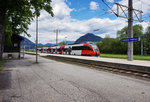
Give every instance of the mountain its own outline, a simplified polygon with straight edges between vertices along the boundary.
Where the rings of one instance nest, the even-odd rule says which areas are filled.
[[[25,49],[35,49],[35,43],[34,43],[28,39],[27,38],[23,38],[25,39]],[[23,46],[24,42],[22,40],[21,44],[21,48],[23,48]]]
[[[35,43],[34,43],[27,38],[25,36],[25,49],[35,49]],[[47,43],[45,44],[39,43],[38,46],[42,47],[51,45],[52,46],[57,45],[52,43]],[[66,41],[67,44],[71,44],[75,42],[73,41]],[[22,50],[23,48],[23,46],[24,42],[22,40],[21,45]],[[24,38],[24,37],[23,36],[23,38]],[[59,44],[58,45],[59,47]]]
[[[36,45],[35,47],[35,43],[34,43],[27,38],[25,36],[25,49],[35,49]],[[38,46],[43,47],[45,46],[52,45],[52,46],[56,44],[48,43],[45,44],[39,43]],[[21,48],[23,48],[23,46],[24,42],[22,40],[21,44]],[[23,38],[24,38],[24,37],[23,36]]]
[[[44,46],[44,44],[40,43],[39,42],[38,46]]]
[[[43,45],[45,46],[52,45],[52,46],[56,44],[51,43],[47,43]]]
[[[51,43],[47,43],[45,44],[39,43],[38,45],[39,47],[50,46],[54,46],[56,44]]]
[[[85,34],[84,36],[82,36],[75,41],[75,43],[88,42],[88,41],[91,42],[98,42],[102,40],[102,38],[91,33],[89,33]]]

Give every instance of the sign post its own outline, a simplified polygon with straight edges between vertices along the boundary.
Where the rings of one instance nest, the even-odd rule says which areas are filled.
[[[140,38],[138,37],[133,37],[135,38],[131,38],[121,39],[122,42],[126,42],[135,41],[140,41]]]

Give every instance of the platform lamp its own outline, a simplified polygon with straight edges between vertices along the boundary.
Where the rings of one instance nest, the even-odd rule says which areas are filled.
[[[38,63],[38,53],[37,49],[38,43],[38,16],[36,14],[36,63]]]
[[[67,46],[67,36],[65,36],[65,42]]]

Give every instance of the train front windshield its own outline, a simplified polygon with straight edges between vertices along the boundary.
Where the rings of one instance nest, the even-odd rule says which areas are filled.
[[[92,44],[91,45],[95,51],[99,51],[98,47],[96,45]]]

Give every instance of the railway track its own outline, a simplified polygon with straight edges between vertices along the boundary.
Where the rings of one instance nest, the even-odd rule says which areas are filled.
[[[148,72],[139,71],[130,69],[123,68],[119,68],[112,66],[106,65],[102,65],[94,63],[93,65],[93,63],[89,63],[85,61],[79,60],[71,60],[66,58],[66,59],[59,57],[61,58],[55,57],[45,56],[45,58],[49,58],[50,59],[59,61],[69,63],[76,64],[84,66],[87,66],[95,69],[109,71],[110,72],[119,73],[127,75],[136,76],[142,78],[150,79],[150,73]]]
[[[149,78],[150,78],[150,74],[145,72],[138,71],[126,69],[117,68],[111,67],[101,66],[97,65],[99,66],[95,65],[91,65],[90,67],[98,68],[109,71],[122,73],[129,74],[142,77]]]

